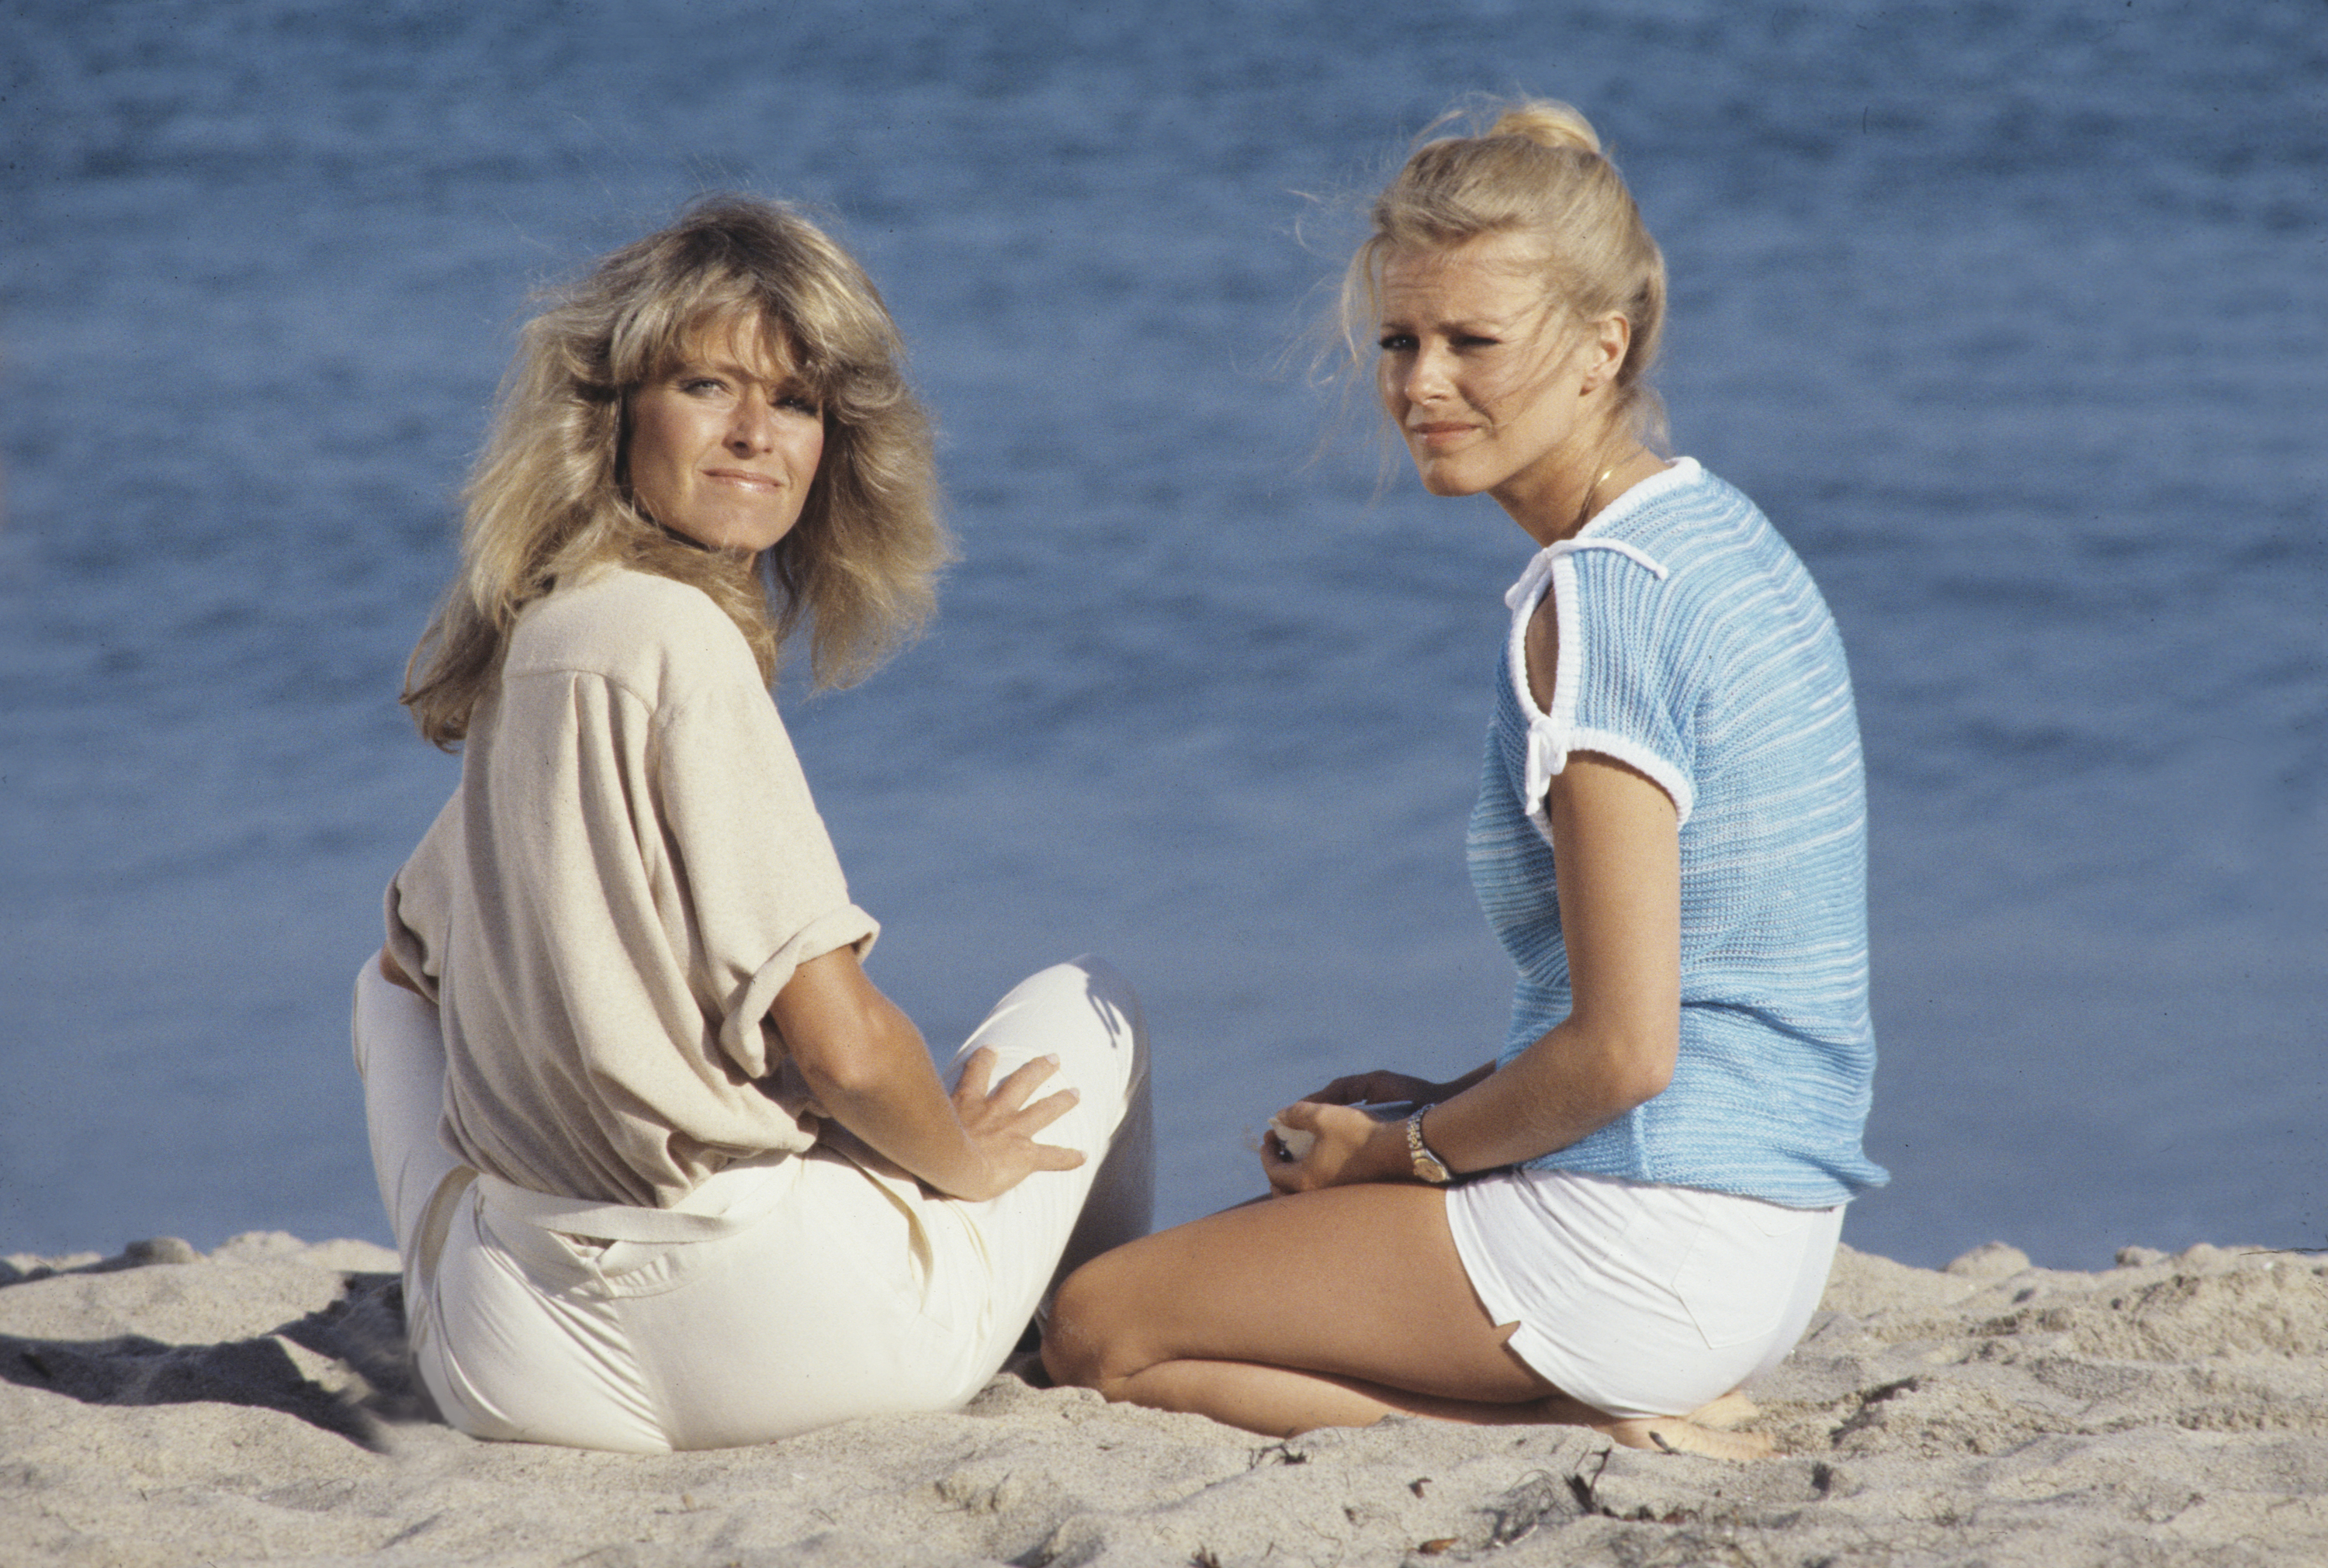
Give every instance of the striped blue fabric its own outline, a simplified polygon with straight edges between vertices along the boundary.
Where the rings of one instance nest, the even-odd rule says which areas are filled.
[[[1576,537],[1540,552],[1512,592],[1513,630],[1498,668],[1482,786],[1467,839],[1470,875],[1486,915],[1519,971],[1503,1061],[1509,1062],[1568,1015],[1572,995],[1541,792],[1573,750],[1610,755],[1643,771],[1674,797],[1680,818],[1682,1016],[1677,1066],[1670,1085],[1650,1102],[1533,1166],[1740,1194],[1802,1208],[1828,1207],[1888,1179],[1861,1150],[1876,1052],[1868,1003],[1864,797],[1858,730],[1844,652],[1831,615],[1802,564],[1751,500],[1686,458],[1621,496]],[[1542,594],[1554,594],[1560,644],[1551,710],[1538,711],[1527,688],[1522,636]]]

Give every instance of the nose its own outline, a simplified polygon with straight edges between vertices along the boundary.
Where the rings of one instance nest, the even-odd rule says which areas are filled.
[[[745,397],[737,401],[727,437],[728,446],[739,456],[769,450],[773,445],[774,410],[758,397]]]
[[[1448,397],[1450,388],[1445,350],[1437,345],[1425,343],[1413,351],[1402,380],[1402,391],[1411,404],[1427,404]]]

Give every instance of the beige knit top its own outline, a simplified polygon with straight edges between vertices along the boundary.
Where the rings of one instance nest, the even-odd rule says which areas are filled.
[[[606,568],[527,607],[512,637],[499,688],[474,714],[458,788],[386,894],[389,951],[439,1005],[447,1054],[446,1136],[469,1164],[526,1188],[559,1196],[666,1207],[738,1156],[808,1148],[818,1126],[766,1014],[798,964],[847,944],[869,949],[878,925],[854,904],[785,731],[741,633],[699,590],[661,577]]]

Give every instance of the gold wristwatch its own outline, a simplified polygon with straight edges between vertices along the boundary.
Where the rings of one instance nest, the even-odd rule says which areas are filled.
[[[1405,1136],[1413,1175],[1419,1180],[1431,1185],[1446,1185],[1451,1178],[1451,1172],[1442,1160],[1432,1151],[1424,1141],[1422,1126],[1423,1117],[1435,1104],[1424,1104],[1417,1109],[1405,1122]]]

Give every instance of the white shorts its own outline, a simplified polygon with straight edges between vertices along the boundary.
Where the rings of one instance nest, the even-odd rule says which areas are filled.
[[[1489,1173],[1448,1189],[1446,1213],[1467,1274],[1495,1323],[1520,1325],[1507,1343],[1527,1366],[1567,1394],[1614,1416],[1630,1418],[1686,1414],[1780,1362],[1802,1335],[1821,1298],[1839,1236],[1844,1209],[1798,1210],[1748,1197],[1550,1170],[1513,1169]]]
[[[403,1261],[408,1326],[416,1369],[447,1422],[474,1436],[635,1452],[757,1443],[859,1415],[957,1408],[991,1379],[1059,1272],[1148,1229],[1153,1164],[1145,1035],[1136,998],[1112,968],[1090,958],[1043,971],[1012,991],[962,1049],[994,1048],[996,1079],[1039,1054],[1061,1058],[1055,1087],[1075,1086],[1081,1101],[1040,1137],[1086,1154],[1077,1170],[1038,1173],[982,1204],[932,1196],[911,1180],[868,1170],[830,1147],[740,1161],[712,1176],[671,1210],[596,1203],[532,1193],[468,1168],[440,1140],[446,1059],[435,1007],[366,968],[356,984],[354,1037],[377,1173]]]

